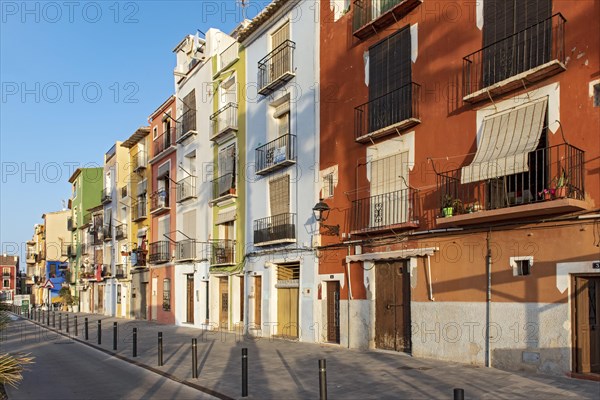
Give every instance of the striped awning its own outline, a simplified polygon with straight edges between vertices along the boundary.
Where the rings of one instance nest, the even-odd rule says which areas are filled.
[[[462,168],[461,183],[465,184],[528,171],[528,154],[537,148],[540,139],[544,124],[548,100],[545,97],[508,110],[483,118],[482,133],[478,145],[476,154],[471,164]]]

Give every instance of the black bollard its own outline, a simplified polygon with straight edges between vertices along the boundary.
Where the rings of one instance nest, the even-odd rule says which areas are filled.
[[[88,322],[88,318],[86,317],[85,316],[84,323],[84,334],[85,340],[88,340],[89,338]]]
[[[137,329],[135,326],[133,329],[133,357],[137,357]]]
[[[192,374],[193,378],[198,378],[197,359],[197,339],[193,337],[192,342]]]
[[[78,334],[78,318],[76,314],[74,317],[74,334],[77,338]]]
[[[247,397],[248,395],[248,349],[246,348],[242,348],[242,397]]]
[[[320,400],[327,400],[327,390],[326,369],[326,360],[324,359],[320,359],[318,360],[319,370],[319,376],[320,396]]]
[[[163,366],[163,334],[162,332],[158,332],[158,366]]]
[[[66,332],[69,333],[69,316],[67,313],[66,318]]]
[[[101,328],[101,320],[98,320],[97,323],[97,342],[100,346],[101,342],[101,337],[102,333]]]
[[[454,388],[453,391],[454,396],[454,400],[464,400],[464,389],[460,388]]]
[[[62,330],[62,314],[59,313],[59,330],[63,331]]]
[[[47,322],[46,324],[49,328],[50,324],[50,314],[48,309],[46,312],[46,318]]]
[[[55,316],[55,312],[53,310],[52,315],[52,327],[56,327],[56,323],[55,325],[56,320]]]
[[[118,327],[117,322],[114,322],[113,325],[113,350],[117,350],[117,343]]]

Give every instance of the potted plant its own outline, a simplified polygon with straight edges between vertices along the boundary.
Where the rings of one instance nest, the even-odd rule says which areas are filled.
[[[554,196],[557,198],[563,198],[567,196],[568,177],[564,168],[562,168],[562,173],[561,171],[560,175],[555,178],[556,183],[554,191]]]
[[[545,200],[550,200],[553,198],[555,191],[554,189],[550,188],[545,188],[540,192],[538,193],[540,197],[541,197]]]
[[[442,213],[443,217],[451,217],[453,214],[453,201],[452,197],[448,194],[445,194],[442,200]]]
[[[460,199],[454,199],[452,202],[453,215],[454,214],[461,214],[464,212],[464,208],[463,203]]]

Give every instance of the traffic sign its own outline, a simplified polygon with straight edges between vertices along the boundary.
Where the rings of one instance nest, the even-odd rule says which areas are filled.
[[[43,287],[45,288],[54,289],[54,284],[49,280],[47,280]]]

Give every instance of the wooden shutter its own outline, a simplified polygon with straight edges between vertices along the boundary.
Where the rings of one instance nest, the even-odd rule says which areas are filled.
[[[286,22],[284,25],[272,34],[272,48],[273,50],[283,43],[287,40],[289,39],[289,22]]]
[[[410,27],[408,26],[375,45],[369,49],[369,99],[371,100],[386,94],[411,82],[411,48]]]
[[[185,113],[190,110],[196,110],[196,104],[195,89],[194,89],[184,97],[183,102],[183,113]]]
[[[271,216],[279,215],[280,214],[289,213],[290,206],[289,181],[289,175],[285,175],[285,176],[271,180],[269,183],[270,199],[270,204]]]
[[[233,144],[219,151],[218,160],[218,171],[219,177],[229,173],[235,174],[235,144]]]
[[[188,211],[183,214],[183,225],[182,230],[183,234],[193,239],[197,238],[196,237],[196,210],[195,209]],[[183,238],[186,239],[188,238]]]

